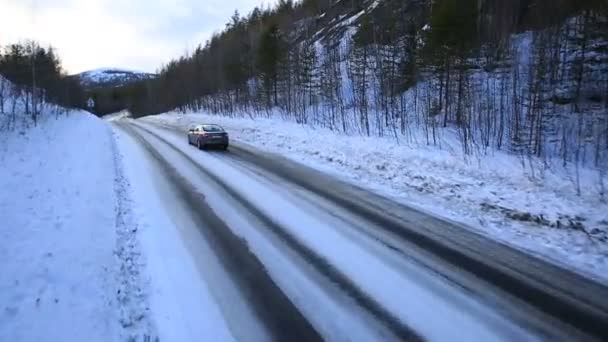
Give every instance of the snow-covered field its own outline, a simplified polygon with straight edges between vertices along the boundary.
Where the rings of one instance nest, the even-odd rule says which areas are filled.
[[[464,158],[456,142],[445,141],[440,148],[419,144],[402,144],[390,138],[347,136],[324,129],[300,125],[276,119],[264,119],[232,118],[202,114],[169,113],[140,119],[147,122],[176,125],[184,129],[192,123],[217,123],[226,127],[232,138],[264,150],[284,155],[295,160],[330,173],[436,215],[464,223],[480,232],[559,263],[568,265],[604,281],[608,281],[608,206],[602,198],[598,173],[591,170],[581,170],[581,195],[576,194],[572,171],[558,168],[545,169],[540,162],[527,160],[525,169],[518,157],[500,152],[481,158],[475,157]]]
[[[147,316],[147,291],[140,272],[142,262],[135,233],[129,222],[130,211],[126,180],[117,173],[121,166],[117,155],[112,131],[105,122],[88,113],[74,112],[67,115],[42,115],[38,126],[0,132],[0,341],[114,341],[135,338],[140,340],[153,331]]]

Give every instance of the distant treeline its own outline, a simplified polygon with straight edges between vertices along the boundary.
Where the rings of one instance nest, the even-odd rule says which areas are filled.
[[[105,86],[89,88],[84,89],[87,96],[94,100],[94,107],[89,109],[93,111],[96,115],[101,116],[108,114],[115,113],[126,109],[130,107],[132,96],[130,96],[131,93],[130,86],[122,86],[113,85],[109,86]]]
[[[68,108],[83,108],[85,96],[80,86],[79,81],[66,75],[62,68],[61,61],[52,47],[43,47],[34,41],[12,44],[0,48],[0,74],[12,83],[16,92],[23,93],[13,95],[25,97],[25,112],[37,115],[41,104],[45,102],[50,102]]]

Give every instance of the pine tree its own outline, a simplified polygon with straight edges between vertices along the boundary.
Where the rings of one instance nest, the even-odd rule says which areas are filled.
[[[273,24],[262,35],[258,51],[257,62],[257,67],[261,74],[264,87],[266,91],[267,102],[268,106],[274,105],[278,105],[278,91],[277,87],[278,65],[283,56],[282,43],[279,31],[278,25]]]

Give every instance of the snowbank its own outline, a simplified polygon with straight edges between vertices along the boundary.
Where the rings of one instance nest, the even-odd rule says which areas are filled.
[[[145,315],[145,289],[139,288],[137,252],[131,230],[126,225],[124,218],[128,208],[124,208],[124,187],[116,173],[116,159],[112,133],[106,123],[87,113],[77,112],[64,116],[42,116],[38,125],[27,130],[1,131],[0,159],[0,301],[2,308],[0,323],[0,341],[101,341],[124,340],[139,334],[148,327]]]
[[[202,114],[186,114],[168,113],[141,119],[149,122],[177,125],[185,129],[189,124],[204,122],[217,123],[225,126],[233,138],[261,149],[285,155],[295,160],[325,171],[431,213],[464,223],[478,231],[557,262],[574,266],[583,272],[588,272],[608,282],[608,206],[601,198],[597,174],[589,170],[581,170],[581,195],[577,196],[571,174],[567,170],[543,169],[540,162],[527,161],[524,169],[519,157],[499,152],[480,158],[464,158],[457,148],[451,149],[448,143],[441,148],[412,143],[403,145],[391,138],[349,136],[326,130],[275,119],[258,119],[232,118]]]

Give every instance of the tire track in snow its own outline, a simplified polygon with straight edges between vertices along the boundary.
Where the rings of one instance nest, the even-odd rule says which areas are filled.
[[[294,170],[268,158],[260,158],[249,151],[233,145],[231,154],[246,163],[250,163],[289,182],[314,193],[380,227],[393,235],[420,247],[457,268],[474,275],[503,291],[533,306],[545,314],[562,322],[564,331],[568,335],[572,333],[581,338],[580,332],[585,333],[587,338],[592,337],[604,340],[608,337],[608,312],[606,306],[606,296],[601,296],[602,293],[608,295],[607,289],[590,280],[586,280],[577,274],[568,272],[550,264],[545,264],[545,269],[568,275],[568,279],[575,284],[575,290],[587,287],[590,291],[581,297],[572,291],[572,283],[565,288],[560,287],[563,283],[551,283],[541,278],[543,274],[526,275],[519,272],[518,267],[523,265],[495,264],[493,260],[473,257],[465,250],[459,250],[434,239],[400,222],[384,208],[380,207],[383,202],[374,203],[370,202],[359,203],[357,197],[350,196],[347,192],[336,191],[331,187],[318,184],[309,176],[294,177]],[[550,337],[553,333],[550,327],[543,327]],[[569,331],[572,327],[578,329],[579,333]],[[527,257],[535,262],[544,263],[529,256]],[[600,300],[589,300],[594,297]]]
[[[523,316],[532,318],[530,311],[535,310],[534,317],[539,319],[537,328],[549,336],[574,336],[604,340],[608,339],[608,288],[575,273],[469,232],[463,228],[408,208],[401,208],[409,217],[404,217],[390,211],[400,206],[376,195],[366,198],[359,196],[363,190],[332,186],[328,181],[318,183],[311,173],[300,170],[293,165],[286,165],[263,154],[259,155],[232,143],[231,156],[258,167],[331,202],[373,224],[397,239],[415,245],[438,258],[457,273],[472,275],[478,285],[483,282],[501,292],[508,294],[518,301],[522,311],[529,311]],[[163,129],[178,133],[184,132],[169,125],[157,125]]]
[[[301,256],[317,270],[321,274],[327,278],[336,285],[359,305],[373,316],[401,340],[414,341],[424,340],[413,329],[407,326],[398,318],[394,316],[373,298],[369,296],[364,292],[349,278],[319,255],[299,241],[250,202],[243,198],[240,194],[218,177],[201,166],[188,155],[160,136],[144,127],[136,125],[137,129],[144,131],[159,140],[187,160],[195,167],[203,173],[224,191],[263,223],[263,226],[282,241],[291,249]]]
[[[321,341],[321,337],[315,329],[273,281],[268,274],[264,266],[249,249],[244,240],[234,234],[206,203],[205,196],[195,190],[188,181],[181,176],[143,136],[128,125],[119,124],[123,129],[134,137],[159,163],[167,175],[183,197],[191,212],[196,215],[201,223],[199,227],[221,261],[228,270],[230,275],[245,296],[250,302],[254,310],[273,338],[277,341]]]

